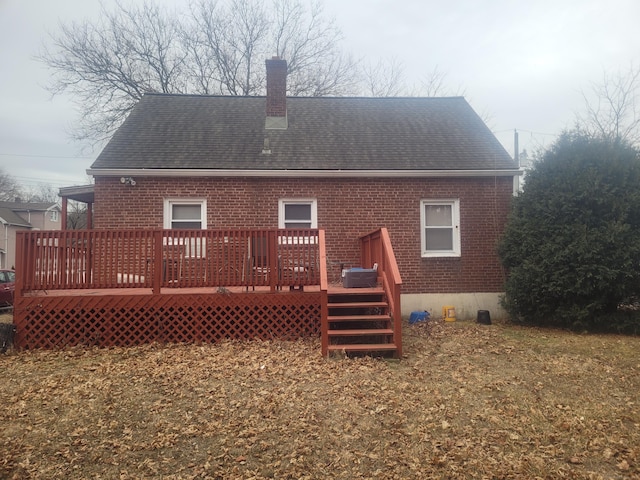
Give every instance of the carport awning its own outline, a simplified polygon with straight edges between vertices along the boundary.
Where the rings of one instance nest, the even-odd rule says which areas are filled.
[[[90,185],[74,186],[68,187],[64,187],[59,189],[59,196],[65,198],[87,204],[91,204],[94,203],[94,185]]]
[[[59,188],[59,196],[63,198],[62,205],[62,229],[67,231],[68,225],[67,221],[68,217],[68,199],[86,204],[86,224],[87,228],[92,228],[93,224],[92,217],[92,209],[94,201],[94,185],[89,185],[76,186],[68,187]]]

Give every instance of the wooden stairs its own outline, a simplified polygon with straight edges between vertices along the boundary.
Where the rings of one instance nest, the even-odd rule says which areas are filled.
[[[341,352],[348,354],[392,355],[398,357],[398,347],[395,341],[393,321],[384,289],[380,287],[369,288],[329,289],[328,294],[328,313],[327,317],[328,353]]]

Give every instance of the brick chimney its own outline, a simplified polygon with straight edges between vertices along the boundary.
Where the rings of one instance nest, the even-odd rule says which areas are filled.
[[[288,125],[287,119],[286,98],[287,61],[275,56],[266,61],[267,88],[265,129],[286,129]]]

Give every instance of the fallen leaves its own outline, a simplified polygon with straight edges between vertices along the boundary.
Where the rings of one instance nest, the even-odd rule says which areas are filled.
[[[384,478],[631,478],[639,476],[640,417],[637,407],[640,367],[635,356],[640,340],[632,337],[586,336],[501,325],[485,326],[461,322],[450,324],[431,322],[405,328],[405,359],[399,362],[366,358],[327,360],[320,357],[318,339],[289,342],[225,342],[215,345],[147,345],[131,348],[12,352],[0,358],[0,365],[10,379],[1,391],[0,478],[234,478]]]

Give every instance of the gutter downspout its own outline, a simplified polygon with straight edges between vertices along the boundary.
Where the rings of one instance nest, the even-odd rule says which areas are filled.
[[[8,244],[8,223],[7,223],[3,221],[2,223],[3,223],[5,229],[4,248],[5,253],[4,254],[4,259],[5,265],[1,265],[2,262],[0,262],[0,267],[6,269],[7,267],[6,263],[7,263],[9,251]]]
[[[521,170],[520,160],[519,153],[519,134],[516,128],[514,131],[514,159],[516,163],[519,173]],[[513,195],[518,196],[521,188],[520,175],[518,175],[513,177]]]

